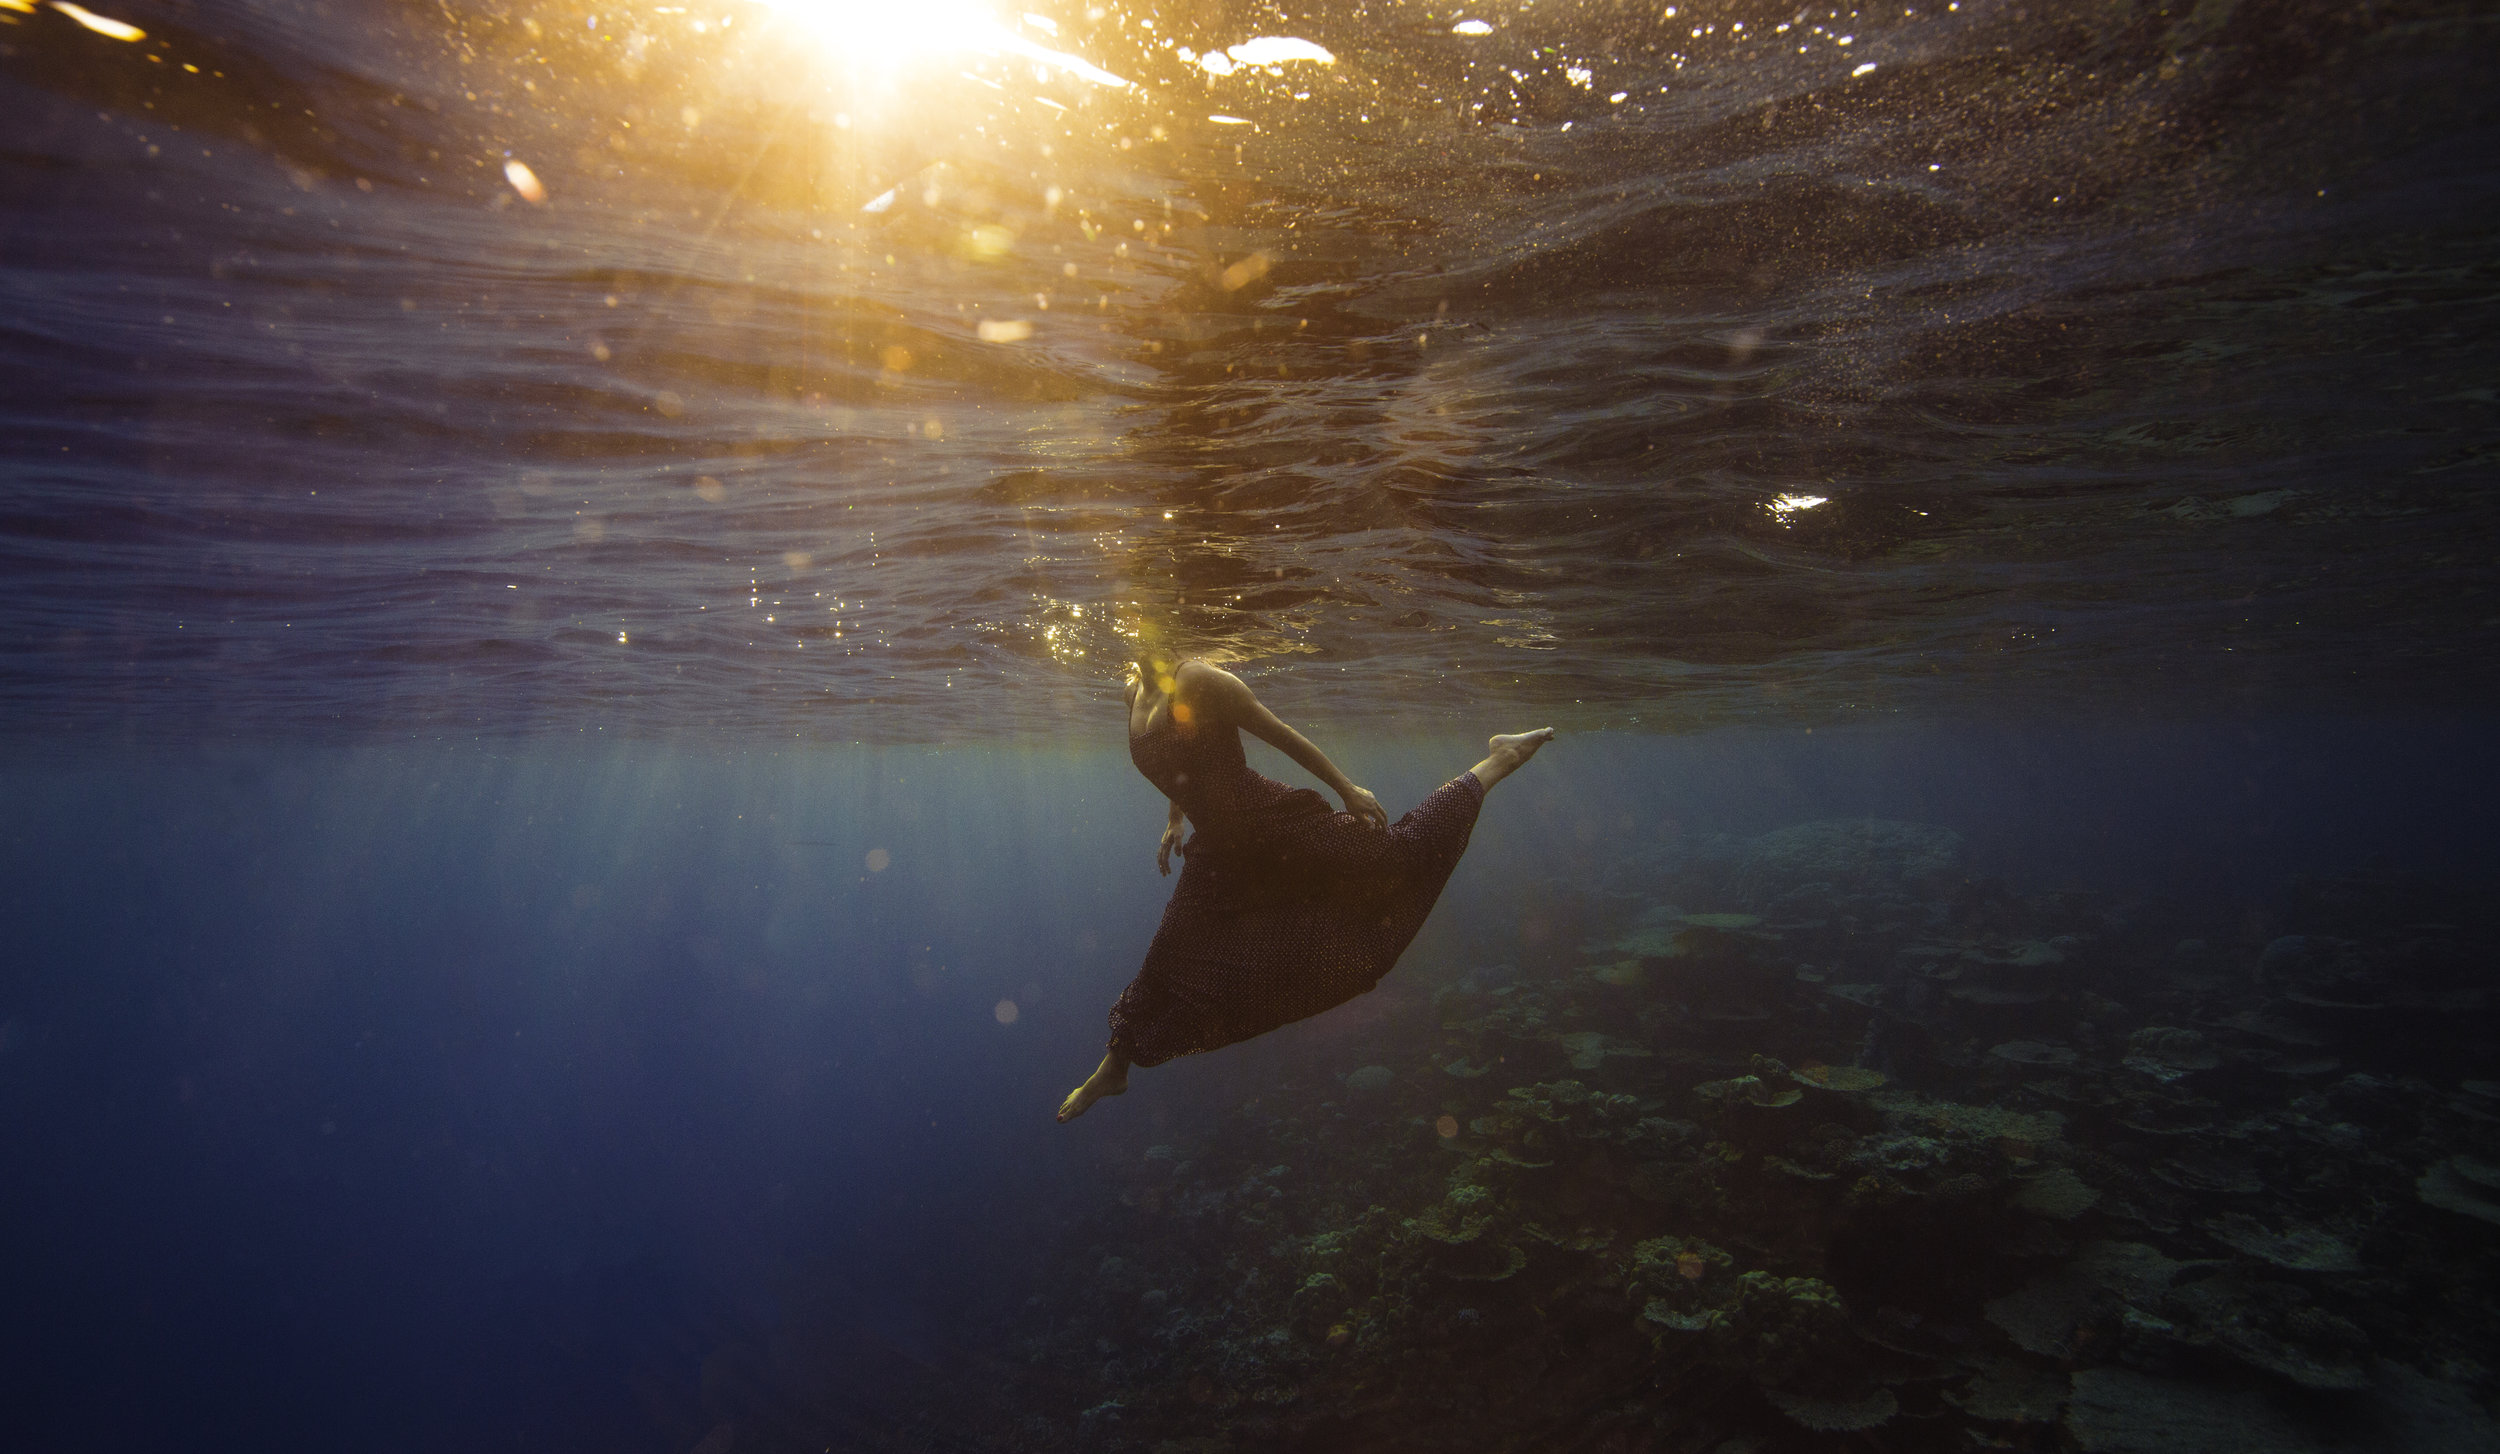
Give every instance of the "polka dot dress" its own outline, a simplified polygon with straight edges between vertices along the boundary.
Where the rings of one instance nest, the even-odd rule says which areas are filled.
[[[1110,1012],[1111,1047],[1140,1067],[1229,1045],[1324,1011],[1372,989],[1418,932],[1469,842],[1485,791],[1471,772],[1445,785],[1384,831],[1334,809],[1318,793],[1281,784],[1250,769],[1235,728],[1182,729],[1167,712],[1130,741],[1132,760],[1145,776],[1184,808],[1195,830],[1182,851],[1186,862],[1142,968]]]

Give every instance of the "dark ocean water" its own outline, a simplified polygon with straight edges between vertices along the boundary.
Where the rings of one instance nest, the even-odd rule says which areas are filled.
[[[2500,996],[2491,985],[2500,156],[2493,15],[2469,3],[1342,4],[1002,9],[825,5],[0,4],[0,1142],[0,1445],[48,1450],[1699,1450],[2399,1451],[2500,1448]],[[1375,995],[1255,1043],[1160,1069],[1071,1129],[1051,1124],[1157,920],[1156,797],[1116,752],[1118,663],[1139,639],[1221,655],[1397,812],[1475,758],[1483,732],[1554,722],[1562,741],[1498,794],[1425,936]]]

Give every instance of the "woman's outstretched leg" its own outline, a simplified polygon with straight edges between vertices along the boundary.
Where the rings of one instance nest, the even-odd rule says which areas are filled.
[[[1062,1123],[1069,1122],[1081,1115],[1096,1101],[1104,1096],[1121,1094],[1125,1091],[1130,1060],[1119,1050],[1115,1048],[1109,1051],[1089,1078],[1065,1098],[1056,1118]]]
[[[1556,735],[1551,727],[1518,734],[1496,735],[1488,739],[1488,756],[1471,770],[1483,789],[1488,791],[1511,772],[1528,761],[1544,745]]]

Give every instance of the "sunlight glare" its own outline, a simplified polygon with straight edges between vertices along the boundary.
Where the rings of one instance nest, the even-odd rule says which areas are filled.
[[[926,0],[910,7],[881,3],[876,0],[756,0],[803,26],[831,58],[863,70],[969,52],[987,55],[1013,54],[1101,86],[1126,89],[1130,82],[1070,53],[1051,49],[1014,32],[977,0]]]
[[[1227,55],[1240,66],[1275,66],[1290,62],[1308,62],[1326,65],[1334,64],[1336,57],[1324,47],[1297,37],[1261,36],[1227,48]]]
[[[54,9],[89,30],[109,38],[125,42],[136,42],[146,38],[146,33],[139,28],[116,19],[100,15],[68,0],[51,0]]]
[[[524,162],[515,159],[506,162],[504,169],[505,177],[516,193],[532,205],[545,205],[548,195],[542,182]]]

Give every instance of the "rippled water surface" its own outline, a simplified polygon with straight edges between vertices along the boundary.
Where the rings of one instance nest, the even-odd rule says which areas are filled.
[[[136,733],[461,730],[921,738],[1063,730],[1138,631],[1277,665],[1339,717],[1532,703],[1584,724],[2153,706],[2165,710],[2483,698],[2491,688],[2494,236],[2493,19],[2473,4],[1770,4],[1206,5],[1000,14],[736,0],[692,6],[133,3],[109,15],[50,4],[0,7],[0,68],[12,133],[0,162],[0,568],[8,580],[0,687],[19,728]]]

